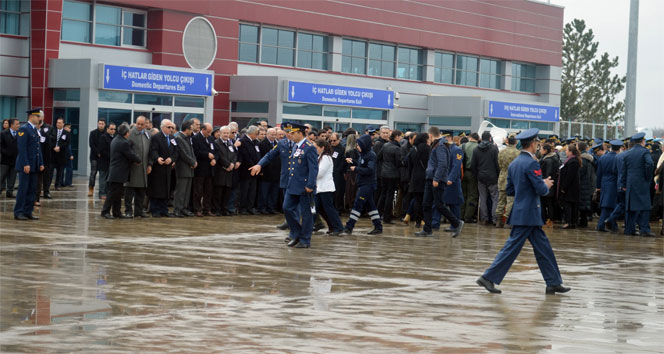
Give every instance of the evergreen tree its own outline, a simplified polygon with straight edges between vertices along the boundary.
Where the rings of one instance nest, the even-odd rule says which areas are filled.
[[[573,21],[565,25],[563,33],[563,63],[561,91],[561,119],[577,122],[612,123],[624,120],[624,102],[615,98],[624,88],[627,76],[612,75],[611,70],[618,66],[618,57],[610,58],[608,53],[604,53],[600,58],[596,58],[598,46],[598,42],[594,41],[594,35],[592,29],[586,27],[585,20],[574,19]]]

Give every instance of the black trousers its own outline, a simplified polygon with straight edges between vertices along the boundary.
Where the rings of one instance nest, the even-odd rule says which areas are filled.
[[[381,195],[378,205],[379,212],[382,212],[383,220],[389,223],[392,219],[393,207],[395,194],[397,190],[399,182],[399,178],[383,178],[381,188],[382,188]]]
[[[421,222],[423,219],[423,211],[422,207],[423,199],[423,193],[421,192],[414,192],[408,194],[412,194],[412,199],[416,200],[415,201],[411,217],[411,220],[417,223],[417,222]]]
[[[553,222],[555,219],[555,214],[554,197],[548,196],[546,197],[541,197],[542,207],[542,216],[543,222],[547,223],[547,220],[551,220]]]
[[[122,199],[124,192],[124,188],[123,183],[117,182],[108,182],[108,191],[107,198],[104,203],[101,214],[103,215],[107,214],[112,211],[112,216],[118,217],[121,215],[121,211]]]
[[[257,178],[253,177],[241,179],[239,184],[240,190],[240,211],[245,211],[250,210],[255,208],[256,195],[257,191]]]
[[[578,202],[571,202],[565,201],[564,204],[564,219],[565,223],[570,225],[571,226],[576,226],[577,222],[579,218],[578,206]]]
[[[57,170],[55,182],[55,188],[59,188],[63,186],[64,176],[64,172],[66,167],[66,163],[61,165],[60,164],[56,164],[53,168]],[[52,172],[51,175],[53,174]]]
[[[194,177],[193,186],[193,207],[195,212],[209,212],[212,207],[212,194],[213,190],[212,185],[212,177]]]
[[[456,229],[459,225],[459,220],[443,202],[444,190],[444,186],[440,183],[438,187],[434,188],[432,180],[427,180],[425,186],[422,205],[423,210],[424,222],[423,231],[428,232],[432,232],[432,216],[434,207],[438,210],[440,214],[449,220],[452,226]]]
[[[212,211],[215,213],[219,213],[228,212],[228,209],[226,207],[230,198],[231,187],[221,186],[213,186],[212,199]]]
[[[142,213],[144,209],[144,203],[146,195],[146,188],[126,187],[125,190],[125,201],[124,199],[125,207],[125,213],[132,214],[136,216]]]

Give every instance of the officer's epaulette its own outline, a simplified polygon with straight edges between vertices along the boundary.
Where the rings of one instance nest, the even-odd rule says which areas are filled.
[[[306,140],[305,143],[307,146],[313,146],[313,144],[308,140]]]

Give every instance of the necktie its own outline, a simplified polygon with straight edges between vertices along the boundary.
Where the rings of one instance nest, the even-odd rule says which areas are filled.
[[[13,130],[11,130],[12,136],[15,137],[16,137],[16,132]]]
[[[59,141],[61,136],[61,130],[58,130],[57,134],[56,145],[57,146],[59,145]]]
[[[167,144],[170,148],[170,141],[168,136],[166,136]]]

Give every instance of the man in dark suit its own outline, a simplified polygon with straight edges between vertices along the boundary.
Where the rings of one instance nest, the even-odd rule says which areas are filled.
[[[163,216],[170,217],[175,216],[168,213],[168,200],[170,192],[171,180],[171,171],[178,155],[177,147],[175,139],[172,133],[175,132],[175,125],[170,120],[166,119],[161,121],[161,131],[152,136],[150,140],[149,166],[151,166],[151,172],[148,178],[148,189],[147,193],[150,200],[150,212],[154,218]]]
[[[14,211],[14,217],[18,220],[35,220],[39,217],[33,216],[34,200],[37,193],[37,173],[44,170],[44,166],[40,144],[40,137],[37,130],[37,125],[43,116],[41,109],[34,109],[26,112],[29,114],[28,121],[24,126],[20,128],[17,134],[17,142],[18,156],[15,164],[15,168],[19,175],[19,184]]]
[[[237,152],[229,138],[230,136],[230,129],[227,125],[220,128],[220,136],[215,142],[215,149],[217,149],[219,159],[216,165],[213,181],[213,210],[217,216],[227,216],[231,214],[227,208],[228,202],[232,188],[233,180],[233,172],[235,168],[237,160]]]
[[[277,210],[277,202],[279,194],[279,187],[281,168],[281,163],[278,154],[277,157],[269,162],[262,170],[261,176],[259,180],[259,185],[258,211],[263,214],[274,214]],[[269,152],[277,147],[277,133],[275,128],[267,128],[266,138],[262,140],[259,144],[261,159]]]
[[[141,162],[140,157],[132,150],[131,145],[127,139],[130,132],[128,125],[124,124],[119,126],[116,135],[111,143],[111,157],[108,178],[107,177],[108,191],[108,195],[105,201],[101,212],[101,216],[108,219],[122,218],[122,219],[131,217],[121,214],[121,203],[124,192],[124,183],[128,181],[131,164],[137,164]]]
[[[105,133],[106,129],[106,123],[104,119],[100,118],[97,123],[97,129],[91,131],[89,135],[90,160],[91,172],[90,170],[89,187],[88,195],[90,198],[93,194],[95,183],[95,179],[98,171],[97,168],[97,160],[99,156],[98,146],[100,137]]]
[[[257,164],[260,159],[260,149],[254,142],[258,134],[258,127],[254,126],[249,126],[245,135],[240,140],[241,144],[238,150],[239,161],[243,167],[239,168],[240,188],[240,214],[244,215],[255,214],[259,214],[255,208],[255,204],[257,188],[257,183],[258,177],[250,175],[249,168]]]
[[[175,135],[176,144],[178,151],[178,162],[175,167],[176,177],[176,182],[174,194],[174,214],[176,217],[193,216],[194,214],[189,211],[187,207],[190,200],[192,188],[192,183],[194,176],[194,170],[197,166],[197,161],[193,151],[192,143],[193,127],[194,123],[193,120],[187,120],[182,124],[181,131]]]
[[[99,154],[97,161],[97,168],[99,172],[99,199],[106,199],[108,191],[107,188],[107,181],[110,165],[110,157],[111,159],[110,147],[117,130],[115,123],[109,123],[106,127],[106,131],[100,138],[97,146]]]
[[[40,194],[43,190],[43,197],[47,199],[52,199],[50,192],[50,185],[52,180],[52,176],[53,168],[52,170],[53,158],[53,147],[55,143],[54,139],[50,138],[53,128],[50,124],[44,123],[43,115],[40,119],[38,133],[40,137],[40,144],[42,152],[42,157],[44,164],[44,170],[39,172],[35,199],[38,205],[40,205]]]
[[[64,118],[58,117],[56,120],[56,129],[51,130],[50,138],[54,141],[53,150],[53,160],[51,166],[51,177],[53,174],[53,170],[57,169],[55,184],[55,191],[59,190],[62,185],[64,174],[64,170],[66,166],[68,158],[67,150],[70,144],[71,136],[64,128],[65,123]]]
[[[212,183],[215,166],[217,162],[217,149],[215,149],[213,142],[210,142],[209,138],[212,131],[212,125],[204,122],[199,133],[193,136],[192,141],[193,151],[196,157],[197,165],[194,172],[193,193],[193,204],[195,215],[200,217],[211,215]]]
[[[15,184],[16,176],[15,164],[18,153],[17,143],[18,131],[20,127],[19,119],[8,119],[9,128],[0,132],[0,190],[4,187],[6,181],[6,194],[7,198],[13,198],[14,184]]]
[[[514,204],[507,222],[512,228],[509,238],[491,265],[477,281],[476,283],[492,293],[502,293],[494,284],[500,284],[523,247],[526,239],[530,241],[539,267],[546,284],[545,294],[565,293],[572,289],[562,286],[562,278],[551,245],[542,228],[543,223],[541,208],[540,196],[546,195],[553,184],[552,178],[542,179],[542,171],[535,155],[538,149],[538,137],[539,129],[532,128],[519,134],[515,138],[521,141],[522,147],[521,153],[509,166],[507,179],[506,192],[508,196],[514,196]]]

